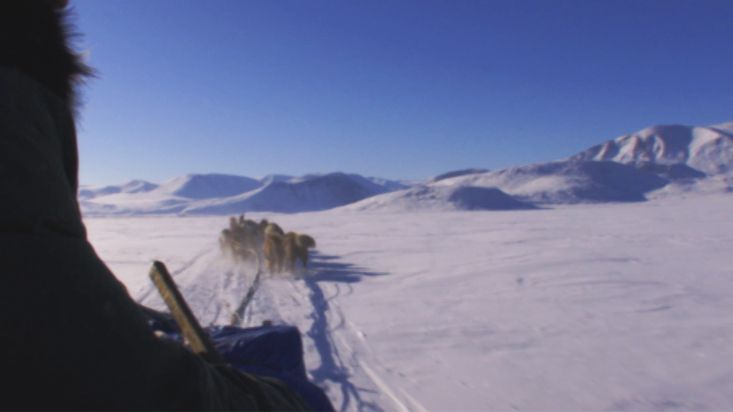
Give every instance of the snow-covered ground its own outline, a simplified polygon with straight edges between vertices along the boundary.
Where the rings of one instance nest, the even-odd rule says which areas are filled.
[[[253,213],[250,218],[268,217],[288,229],[313,235],[319,244],[309,273],[301,278],[268,278],[263,284],[245,321],[255,325],[265,318],[297,325],[303,333],[308,370],[315,382],[324,387],[338,410],[537,410],[550,411],[611,410],[733,410],[733,195],[729,194],[663,197],[644,203],[579,205],[524,211],[372,213],[342,210],[284,215]],[[231,267],[219,254],[216,238],[228,219],[221,217],[191,217],[86,218],[90,239],[97,251],[140,302],[163,308],[148,280],[147,271],[153,259],[165,260],[202,323],[225,322],[251,281],[252,272]]]

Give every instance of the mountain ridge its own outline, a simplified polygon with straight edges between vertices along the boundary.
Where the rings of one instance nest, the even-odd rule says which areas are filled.
[[[449,171],[422,182],[413,183],[341,172],[295,176],[273,174],[257,179],[244,176],[221,174],[187,174],[159,184],[135,179],[122,185],[97,187],[83,186],[79,191],[79,200],[85,215],[152,214],[233,214],[249,211],[265,211],[287,213],[344,208],[351,210],[499,210],[510,208],[528,208],[537,205],[644,201],[650,197],[692,193],[733,192],[733,121],[710,126],[656,125],[600,143],[564,159],[507,168],[494,171],[478,168]]]
[[[611,161],[627,164],[642,164],[646,163],[670,165],[677,164],[684,164],[708,175],[724,174],[733,171],[733,122],[709,126],[663,125],[651,126],[636,132],[618,137],[593,146],[570,157],[574,160]]]

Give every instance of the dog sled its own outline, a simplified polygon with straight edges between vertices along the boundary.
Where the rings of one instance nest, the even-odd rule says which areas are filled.
[[[278,379],[299,395],[312,410],[321,411],[334,411],[333,407],[323,391],[308,380],[304,362],[304,354],[300,331],[294,326],[265,324],[256,327],[220,326],[201,327],[163,263],[155,262],[150,272],[150,276],[171,313],[159,312],[143,306],[149,324],[156,334],[162,338],[177,341],[212,364],[227,364],[244,373],[262,377]],[[245,297],[243,303],[238,310],[244,311],[249,298]],[[249,292],[254,293],[256,287]]]

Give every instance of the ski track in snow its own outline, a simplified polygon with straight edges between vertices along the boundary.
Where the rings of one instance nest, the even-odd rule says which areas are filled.
[[[177,268],[169,274],[175,279],[179,275],[191,267],[197,262],[205,256],[213,252],[209,249],[205,249],[196,255],[190,260],[184,263],[182,267]],[[136,300],[138,303],[145,304],[147,299],[149,299],[151,295],[157,292],[156,288],[152,283],[139,296]]]
[[[714,196],[624,205],[584,205],[528,212],[369,214],[330,212],[276,216],[271,219],[290,229],[314,235],[318,243],[309,271],[299,276],[266,276],[244,315],[243,325],[257,326],[265,320],[296,325],[302,333],[306,367],[313,381],[324,388],[338,411],[511,410],[733,410],[733,340],[730,247],[733,242],[733,196]],[[92,219],[90,238],[115,273],[125,272],[122,278],[139,302],[162,309],[157,293],[133,276],[133,258],[167,260],[185,297],[203,324],[225,324],[253,281],[254,268],[235,266],[222,258],[214,241],[227,218]],[[161,244],[162,235],[172,232],[170,245]]]
[[[354,291],[350,284],[333,283],[322,287],[318,280],[321,273],[311,271],[303,277],[296,278],[285,275],[265,277],[244,314],[242,326],[257,326],[266,320],[297,325],[301,330],[305,348],[311,348],[317,356],[310,362],[318,365],[309,369],[309,374],[314,383],[326,389],[337,410],[366,412],[391,410],[406,411],[411,410],[397,393],[404,394],[404,389],[390,387],[374,368],[359,355],[365,353],[364,342],[359,336],[359,331],[348,325],[347,318],[336,302],[338,298],[345,297]],[[206,249],[179,267],[172,273],[187,300],[202,324],[227,324],[231,315],[252,284],[256,268],[233,265],[215,249]],[[152,286],[138,297],[138,302],[160,309],[165,309],[162,302]],[[380,405],[386,399],[392,404],[386,409]],[[420,405],[413,399],[410,404]]]
[[[362,357],[366,350],[360,342],[359,331],[349,326],[346,317],[336,301],[346,289],[346,296],[354,290],[350,284],[342,285],[335,283],[321,288],[317,280],[320,274],[316,272],[310,272],[300,279],[279,277],[263,283],[245,317],[250,325],[255,325],[264,320],[294,324],[300,327],[304,341],[305,351],[315,354],[308,363],[318,365],[309,367],[309,375],[314,383],[326,389],[336,409],[342,411],[360,411],[409,410],[404,403]],[[392,403],[387,409],[381,405],[384,401],[383,397]],[[298,322],[297,318],[308,320],[305,322]]]

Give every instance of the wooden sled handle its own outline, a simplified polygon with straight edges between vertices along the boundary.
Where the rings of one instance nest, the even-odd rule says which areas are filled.
[[[219,364],[225,363],[209,338],[206,334],[194,315],[171,276],[166,267],[161,261],[155,261],[152,266],[149,274],[151,279],[154,283],[180,329],[184,338],[188,343],[192,351],[200,356],[210,363]]]

